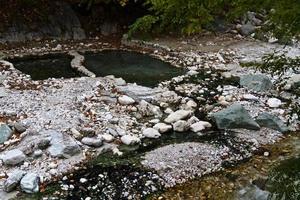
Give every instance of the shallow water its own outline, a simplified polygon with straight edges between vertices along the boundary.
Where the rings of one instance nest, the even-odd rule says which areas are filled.
[[[70,64],[71,60],[71,57],[61,54],[62,55],[57,55],[53,54],[55,55],[50,55],[38,57],[30,57],[11,60],[11,61],[14,65],[15,68],[28,75],[30,75],[33,80],[42,80],[50,78],[66,78],[79,77],[80,75],[79,73],[72,69]]]
[[[168,63],[164,62],[160,60],[147,55],[135,52],[116,50],[108,50],[97,53],[85,53],[85,64],[86,68],[93,72],[98,76],[102,76],[113,75],[116,77],[121,77],[128,82],[140,84],[140,85],[152,87],[157,85],[160,81],[168,80],[184,73],[182,69],[177,68]]]

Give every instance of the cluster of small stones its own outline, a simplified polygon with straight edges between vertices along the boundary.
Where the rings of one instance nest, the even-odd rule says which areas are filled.
[[[40,183],[49,181],[73,170],[79,169],[79,164],[106,150],[111,150],[118,155],[122,155],[117,146],[122,143],[128,145],[141,143],[143,138],[157,139],[163,134],[173,131],[185,133],[191,131],[201,135],[213,127],[213,122],[221,129],[234,129],[237,143],[243,143],[240,154],[232,154],[228,146],[218,146],[214,144],[190,143],[163,147],[146,154],[144,165],[159,172],[168,187],[185,180],[189,177],[200,176],[220,169],[224,161],[237,161],[247,157],[262,144],[272,143],[278,140],[283,135],[279,132],[294,131],[298,128],[298,116],[293,113],[292,106],[298,104],[299,98],[288,90],[281,93],[275,90],[272,77],[259,74],[243,75],[253,71],[239,67],[239,56],[234,50],[228,49],[215,53],[179,52],[154,51],[154,55],[176,65],[181,65],[187,68],[188,72],[184,75],[162,83],[154,89],[127,83],[123,79],[112,76],[95,78],[87,77],[71,79],[50,79],[43,81],[33,81],[28,77],[19,72],[8,62],[1,62],[0,81],[0,115],[8,126],[5,131],[9,133],[0,147],[1,173],[0,187],[9,192],[20,186],[21,190],[29,193],[38,192]],[[220,78],[227,79],[238,76],[240,86],[221,83],[215,86],[215,91],[210,91],[209,83],[216,83]],[[204,70],[208,76],[201,82],[192,82]],[[200,119],[195,116],[198,111],[206,113],[206,118]],[[288,84],[295,85],[300,81],[292,78]],[[249,150],[243,152],[244,146],[250,146]]]

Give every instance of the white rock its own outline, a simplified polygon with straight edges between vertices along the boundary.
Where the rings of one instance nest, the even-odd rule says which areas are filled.
[[[173,125],[173,127],[174,131],[179,132],[184,132],[188,130],[189,129],[189,125],[186,121],[182,120],[180,120],[176,121]]]
[[[195,101],[191,100],[189,100],[186,104],[187,108],[192,109],[198,108],[197,107],[197,103]]]
[[[158,132],[159,131],[153,128],[147,128],[143,130],[143,135],[148,138],[158,138],[162,135]]]
[[[128,96],[124,95],[123,95],[119,97],[118,100],[121,105],[130,105],[135,103],[135,100],[132,98]]]
[[[259,99],[259,98],[251,94],[244,94],[243,97],[243,99],[247,100],[258,101]]]
[[[208,122],[202,121],[198,121],[200,122],[197,122],[191,125],[190,127],[191,131],[196,133],[206,129],[207,128],[209,128],[213,126]]]
[[[193,116],[191,118],[187,120],[187,122],[190,126],[191,125],[195,123],[200,121],[197,117]]]
[[[88,180],[85,178],[80,178],[79,182],[80,180],[80,183],[86,183]]]
[[[191,111],[182,110],[178,110],[178,111],[171,113],[164,121],[167,123],[173,123],[179,120],[184,119],[191,115]]]
[[[277,108],[280,107],[281,103],[282,104],[281,100],[280,100],[276,98],[272,98],[268,99],[267,103],[269,107],[273,108]]]
[[[172,130],[172,126],[164,123],[158,123],[154,126],[152,127],[157,130],[161,133],[165,133],[171,130]]]
[[[166,108],[164,112],[167,114],[169,114],[173,113],[173,110],[170,108]]]
[[[112,135],[108,134],[104,134],[101,136],[104,141],[110,143],[108,142],[112,142],[114,139],[114,137]]]
[[[138,137],[131,135],[125,135],[121,137],[122,144],[123,143],[127,145],[130,145],[140,143],[140,139]]]

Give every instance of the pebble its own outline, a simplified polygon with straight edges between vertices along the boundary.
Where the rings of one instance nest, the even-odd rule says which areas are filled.
[[[277,108],[281,106],[282,103],[280,99],[275,98],[272,98],[268,99],[267,103],[269,107],[273,108]]]

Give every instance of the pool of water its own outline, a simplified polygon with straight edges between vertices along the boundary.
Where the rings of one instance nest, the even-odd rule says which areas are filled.
[[[50,78],[65,78],[80,77],[80,74],[76,71],[72,69],[70,63],[72,59],[73,58],[66,55],[60,54],[54,54],[52,55],[43,56],[35,57],[37,56],[32,56],[24,58],[21,58],[10,60],[14,65],[15,68],[28,75],[30,75],[33,80],[42,80]]]
[[[107,50],[97,53],[85,53],[85,65],[87,69],[93,72],[98,76],[102,76],[113,75],[116,77],[121,77],[128,82],[132,83],[136,83],[142,85],[152,87],[157,85],[160,81],[168,80],[172,78],[183,74],[184,70],[175,67],[170,64],[157,59],[145,54],[134,52],[118,50]]]

